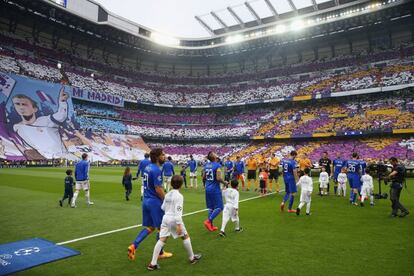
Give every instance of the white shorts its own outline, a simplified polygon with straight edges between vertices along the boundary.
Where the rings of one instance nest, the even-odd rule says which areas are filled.
[[[363,186],[361,190],[361,196],[363,197],[367,197],[373,194],[373,188],[368,186]]]
[[[301,191],[300,200],[300,202],[304,202],[307,203],[311,202],[311,192],[309,191]]]
[[[197,172],[190,172],[189,176],[192,177],[197,177]]]
[[[181,235],[178,235],[176,231],[176,227],[177,225],[174,217],[166,216],[164,215],[161,225],[160,230],[160,238],[168,237],[171,236],[175,239],[179,237],[182,237],[186,235],[187,233],[184,223],[180,226],[182,226],[182,231]]]
[[[234,222],[238,220],[238,215],[235,208],[232,206],[226,204],[224,207],[223,214],[223,220],[227,220],[230,219]]]
[[[328,182],[320,182],[320,188],[327,188],[328,186]]]
[[[77,190],[81,190],[81,189],[85,190],[89,190],[90,189],[90,185],[89,180],[84,180],[86,181],[76,181],[75,189]]]

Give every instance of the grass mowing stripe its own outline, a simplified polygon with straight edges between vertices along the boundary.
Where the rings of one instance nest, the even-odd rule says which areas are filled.
[[[57,243],[57,245],[63,245],[72,243],[80,241],[97,237],[110,234],[115,233],[140,227],[143,225],[141,224],[136,224],[138,225],[134,225],[122,228],[112,230],[87,236],[75,239]],[[183,217],[192,215],[207,211],[209,209],[202,209],[200,210],[184,214],[183,213]],[[264,197],[261,195],[257,196],[256,196],[245,199],[239,201],[240,203],[259,198]],[[263,196],[268,196],[276,193],[274,192],[265,195]]]

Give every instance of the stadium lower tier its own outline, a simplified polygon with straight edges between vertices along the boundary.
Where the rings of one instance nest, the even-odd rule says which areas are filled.
[[[400,138],[393,137],[389,138],[350,139],[342,140],[335,139],[306,142],[298,142],[288,141],[284,142],[264,143],[228,144],[212,144],[208,145],[186,144],[150,144],[149,147],[162,147],[169,156],[170,154],[175,161],[186,161],[191,153],[198,160],[204,160],[209,151],[217,151],[222,158],[228,158],[235,159],[238,155],[244,159],[252,156],[260,161],[269,157],[274,153],[280,158],[286,158],[292,150],[296,150],[299,155],[305,152],[313,163],[317,163],[322,156],[324,152],[328,152],[329,159],[335,159],[338,154],[343,158],[350,158],[353,152],[357,152],[366,161],[373,161],[394,156],[408,164],[414,164],[414,138]]]

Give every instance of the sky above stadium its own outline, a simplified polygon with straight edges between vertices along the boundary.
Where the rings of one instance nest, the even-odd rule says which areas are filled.
[[[219,23],[208,13],[215,10],[225,23],[230,26],[236,24],[236,21],[226,9],[227,7],[231,6],[241,19],[246,22],[254,20],[252,15],[246,7],[243,0],[145,0],[124,0],[120,1],[112,0],[94,0],[102,5],[109,11],[149,28],[174,36],[192,38],[206,37],[210,35],[206,29],[201,26],[194,16],[199,15],[209,25],[214,29],[220,27]],[[248,1],[260,17],[267,17],[272,15],[264,0],[251,0]],[[270,0],[278,13],[280,14],[291,11],[292,9],[287,0]],[[312,6],[312,0],[292,0],[297,8]],[[330,0],[316,0],[317,3],[325,2]]]

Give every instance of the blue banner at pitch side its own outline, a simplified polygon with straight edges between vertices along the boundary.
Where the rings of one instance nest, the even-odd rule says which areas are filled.
[[[43,264],[81,254],[80,252],[66,247],[57,245],[52,242],[38,238],[24,240],[0,245],[0,275],[6,275],[31,268]]]
[[[112,105],[122,107],[124,106],[124,100],[123,98],[118,96],[105,93],[86,90],[80,88],[72,87],[71,88],[71,94],[72,98],[80,99],[104,104]]]

